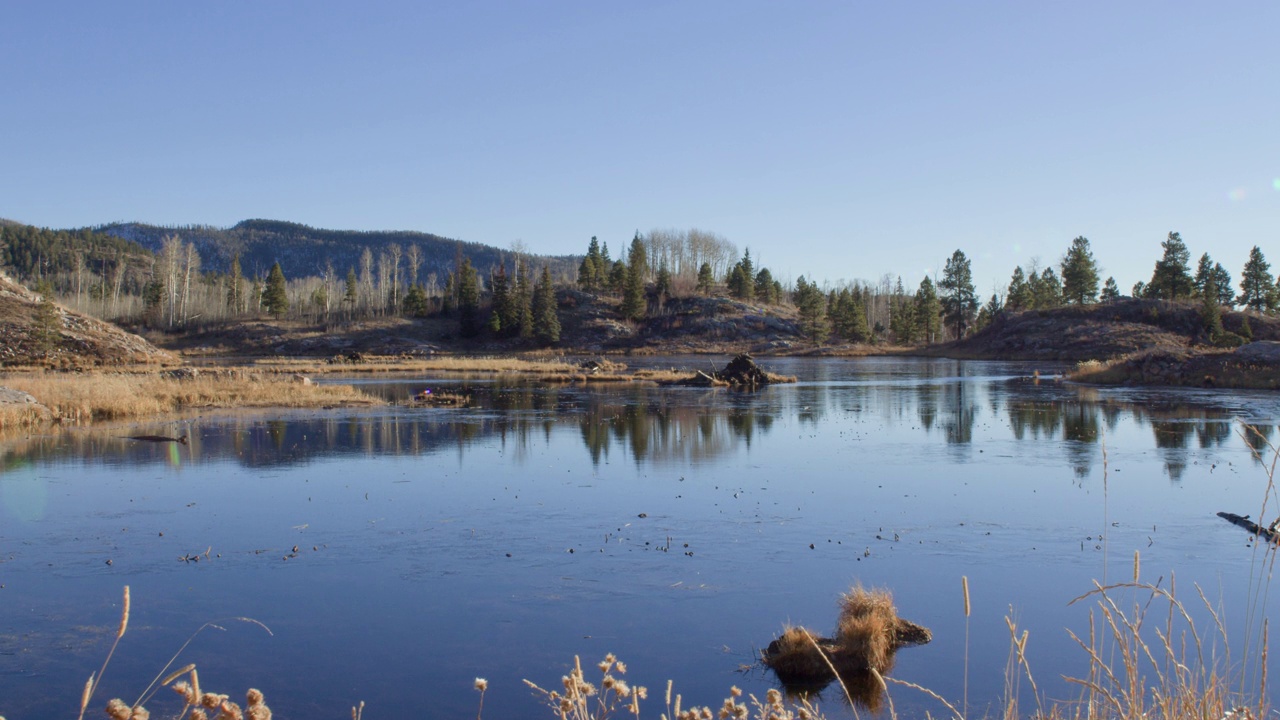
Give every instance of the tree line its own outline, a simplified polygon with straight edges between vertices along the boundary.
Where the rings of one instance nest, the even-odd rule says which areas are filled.
[[[802,276],[784,283],[746,249],[740,255],[734,243],[710,231],[661,229],[635,235],[614,259],[607,244],[592,237],[574,272],[533,257],[518,243],[481,270],[460,243],[441,273],[423,271],[423,252],[416,243],[363,247],[344,273],[327,257],[317,273],[289,279],[278,260],[268,270],[246,275],[236,254],[224,270],[207,270],[196,243],[173,233],[163,238],[155,254],[128,240],[89,230],[57,231],[5,224],[0,227],[0,261],[20,278],[43,284],[67,304],[100,317],[169,329],[264,316],[328,323],[390,316],[455,318],[460,337],[490,337],[546,346],[557,342],[561,331],[558,306],[573,299],[555,294],[570,290],[613,298],[620,320],[637,322],[666,313],[671,299],[719,295],[762,306],[787,306],[794,309],[802,333],[815,342],[929,344],[964,337],[990,324],[1003,312],[1117,301],[1123,296],[1113,276],[1104,281],[1087,237],[1074,238],[1056,265],[1015,267],[1007,284],[983,301],[976,293],[970,259],[958,248],[946,261],[940,276],[923,278],[917,287],[907,290],[901,278],[884,275],[876,282],[817,283]],[[1238,305],[1252,313],[1273,313],[1280,309],[1280,285],[1259,247],[1253,247],[1236,282],[1226,268],[1205,252],[1192,270],[1190,252],[1178,232],[1169,232],[1149,280],[1134,284],[1131,297],[1170,300],[1200,300],[1206,319]]]

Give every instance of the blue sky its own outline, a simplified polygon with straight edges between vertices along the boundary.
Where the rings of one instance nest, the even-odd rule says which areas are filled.
[[[914,286],[959,247],[971,258],[979,292],[987,294],[1019,264],[1057,262],[1075,235],[1088,237],[1105,272],[1125,288],[1149,276],[1168,230],[1181,231],[1195,258],[1207,250],[1236,277],[1255,243],[1280,267],[1280,3],[684,2],[296,2],[11,2],[0,4],[0,216],[53,228],[118,221],[226,225],[257,216],[348,229],[412,229],[501,246],[520,240],[535,253],[583,252],[592,234],[620,248],[637,229],[698,227],[725,235],[784,278],[869,279],[893,272]]]

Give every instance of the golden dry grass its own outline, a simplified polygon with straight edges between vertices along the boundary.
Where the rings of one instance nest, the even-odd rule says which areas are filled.
[[[439,356],[427,358],[410,358],[364,355],[361,361],[332,363],[327,361],[290,358],[271,358],[259,360],[252,364],[254,368],[267,372],[317,374],[334,373],[423,372],[454,373],[548,375],[552,376],[581,374],[584,370],[577,364],[558,359],[527,359],[516,357],[478,356]],[[626,368],[619,366],[614,371]]]
[[[341,405],[376,405],[384,402],[349,385],[319,385],[300,382],[292,378],[264,377],[245,373],[200,375],[190,379],[169,378],[156,374],[124,374],[86,373],[82,374],[7,374],[0,377],[0,385],[29,393],[50,411],[55,419],[72,422],[127,419],[201,408],[299,408]],[[46,420],[38,409],[26,406],[0,408],[0,429],[36,425]]]
[[[867,667],[874,668],[883,672],[889,665],[896,646],[896,633],[899,620],[893,604],[892,594],[885,590],[868,590],[860,586],[856,586],[841,597],[836,640],[843,651],[853,657],[857,658]]]

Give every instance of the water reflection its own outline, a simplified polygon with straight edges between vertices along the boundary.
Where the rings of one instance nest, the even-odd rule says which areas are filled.
[[[1149,428],[1169,478],[1178,482],[1185,472],[1189,449],[1222,447],[1236,431],[1229,412],[1208,407],[1101,396],[1096,390],[1054,383],[947,376],[932,382],[803,383],[752,394],[646,385],[550,386],[510,381],[456,382],[448,388],[471,394],[474,406],[462,409],[393,407],[376,411],[295,413],[287,415],[235,414],[155,424],[157,431],[187,433],[191,438],[189,446],[144,444],[124,438],[121,430],[75,429],[47,436],[24,437],[0,441],[0,473],[27,462],[63,459],[130,465],[167,464],[179,470],[187,464],[226,460],[254,468],[299,465],[332,456],[417,456],[449,451],[461,454],[481,442],[512,449],[518,462],[535,442],[548,443],[555,428],[574,426],[593,465],[624,457],[635,464],[701,464],[752,448],[753,441],[791,419],[809,429],[839,413],[873,421],[879,435],[900,435],[922,444],[937,432],[948,447],[967,454],[981,425],[988,440],[994,428],[1005,427],[1015,443],[1061,442],[1066,459],[1078,477],[1087,477],[1101,458],[1100,443],[1124,415]],[[426,387],[441,387],[421,380],[365,385],[394,402],[403,402]],[[1275,429],[1264,424],[1244,437],[1251,447],[1264,451]]]

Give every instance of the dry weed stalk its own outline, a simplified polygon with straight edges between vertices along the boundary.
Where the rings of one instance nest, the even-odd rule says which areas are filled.
[[[575,656],[573,669],[561,680],[564,690],[549,691],[526,679],[525,684],[542,696],[555,715],[562,720],[601,720],[622,715],[641,718],[640,701],[647,699],[647,689],[642,686],[631,687],[620,677],[626,673],[626,666],[610,652],[597,666],[601,673],[599,687],[585,680],[580,658]],[[711,720],[715,718],[744,720],[750,718],[757,720],[822,720],[823,716],[817,707],[806,699],[789,705],[778,690],[770,689],[762,701],[753,695],[744,696],[740,689],[734,686],[719,708],[714,710],[709,706],[683,708],[681,695],[672,696],[673,683],[668,681],[665,698],[666,710],[661,716],[665,720]]]

